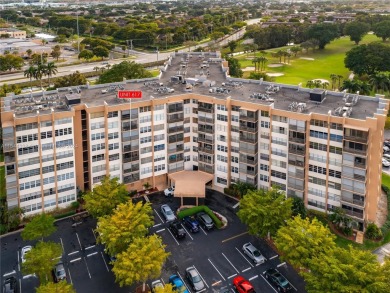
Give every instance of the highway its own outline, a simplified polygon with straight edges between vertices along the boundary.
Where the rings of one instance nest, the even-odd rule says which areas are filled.
[[[120,63],[125,60],[135,61],[135,62],[140,64],[152,62],[159,60],[166,60],[172,52],[147,53],[131,50],[129,53],[136,58],[130,59],[112,59],[108,61],[107,60],[103,62],[85,63],[74,65],[64,66],[56,68],[58,71],[55,77],[59,77],[71,74],[77,71],[84,73],[94,71],[94,67],[104,67],[107,61],[111,65]],[[17,73],[13,73],[2,75],[0,77],[0,87],[4,84],[12,84],[24,82],[28,82],[31,80],[29,78],[25,78],[23,72],[19,72]],[[226,38],[222,39],[217,42],[219,46],[226,46],[229,42],[233,40],[237,40],[244,35],[245,31],[245,27],[235,32]],[[210,41],[205,43],[198,45],[192,48],[206,47],[215,41]],[[247,21],[248,25],[260,22],[260,18],[256,19],[252,19]],[[179,50],[179,52],[189,51],[189,48]]]

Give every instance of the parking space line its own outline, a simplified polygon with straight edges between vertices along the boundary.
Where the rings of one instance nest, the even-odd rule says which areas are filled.
[[[180,278],[183,284],[185,284],[185,286],[189,292],[192,292],[188,285],[187,284],[184,280],[179,272],[177,270],[177,274]]]
[[[202,227],[199,226],[199,227],[203,232],[207,237],[207,234]]]
[[[161,221],[163,223],[164,223],[163,219],[161,217],[156,210],[157,209],[153,209]]]
[[[91,276],[87,262],[85,258],[83,258],[84,260],[84,262],[86,266],[88,274],[91,280]]]
[[[237,269],[226,256],[223,252],[222,254],[229,263],[235,270],[238,274],[239,272]]]
[[[19,284],[20,292],[22,292],[22,286],[21,279],[19,279]]]
[[[7,277],[8,276],[16,273],[16,271],[14,270],[11,272],[7,273],[3,275],[3,277]]]
[[[62,239],[60,236],[61,247],[62,246],[63,253],[65,253],[65,251]]]
[[[243,270],[242,269],[242,273],[247,271],[251,269],[251,267],[249,267]]]
[[[95,240],[96,242],[97,240],[94,229],[92,228],[91,228],[93,236],[94,236]]]
[[[70,280],[71,284],[73,285],[73,283],[71,275],[69,268],[68,269],[68,273]]]
[[[96,246],[94,245],[92,245],[87,247],[84,249],[86,250],[90,249]]]
[[[282,267],[280,266],[286,265],[286,262],[284,262],[282,263],[277,265],[277,267]]]
[[[87,257],[89,257],[97,254],[99,252],[95,252],[88,254]]]
[[[181,245],[179,243],[173,235],[169,229],[166,230],[170,233],[170,234],[177,244],[177,245]]]
[[[76,234],[80,247],[81,251],[82,249],[82,247],[77,231]]]
[[[230,276],[226,279],[230,279],[238,275],[236,274],[234,274]]]
[[[80,251],[74,251],[70,253],[68,253],[68,256],[78,253]]]
[[[248,234],[248,232],[244,232],[242,233],[229,238],[222,240],[222,243],[229,241],[244,235]]]
[[[251,281],[255,279],[258,278],[258,275],[256,275],[252,277],[247,280]]]
[[[209,258],[208,260],[210,263],[222,278],[225,282],[226,280],[216,267],[211,261]]]
[[[271,260],[278,257],[278,255],[274,255],[276,256],[272,256],[271,258],[268,259]]]
[[[100,252],[105,265],[108,272],[109,272],[109,269],[104,257],[103,253],[101,252]]]
[[[240,202],[236,203],[233,207],[233,209],[237,208],[240,204]]]
[[[190,234],[186,229],[184,226],[185,225],[180,224],[182,227],[186,232],[189,237],[193,240],[194,240],[192,236]]]
[[[161,229],[155,232],[158,233],[166,230],[165,229],[165,228]]]
[[[164,283],[163,279],[160,279],[164,286],[165,286],[165,281]]]
[[[261,275],[261,276],[268,284],[276,293],[278,292],[268,281],[265,277]]]
[[[33,274],[29,274],[24,276],[23,275],[23,279],[27,279],[28,278],[36,276]]]
[[[221,283],[223,281],[220,280],[216,282],[211,285],[211,286],[215,286]]]
[[[81,257],[79,257],[79,258],[71,260],[71,261],[68,262],[72,263],[73,263],[73,262],[81,260]]]
[[[241,252],[237,247],[235,247],[239,254],[249,263],[252,268],[254,267],[252,263],[249,261],[248,260]]]
[[[20,271],[20,260],[19,249],[17,252],[18,266],[18,271]]]
[[[233,293],[237,292],[232,288],[231,289],[231,290]]]
[[[207,283],[199,272],[195,266],[194,264],[193,266],[198,273],[200,277],[203,281],[207,287],[208,289],[209,287]]]
[[[154,228],[159,226],[163,224],[161,223],[159,223],[152,226]]]

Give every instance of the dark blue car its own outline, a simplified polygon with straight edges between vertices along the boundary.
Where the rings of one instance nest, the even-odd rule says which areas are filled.
[[[187,216],[183,218],[183,222],[186,227],[191,231],[189,232],[195,233],[199,231],[199,224],[197,220],[192,217],[188,216]]]

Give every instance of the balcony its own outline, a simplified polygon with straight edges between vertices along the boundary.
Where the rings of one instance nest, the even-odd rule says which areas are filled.
[[[257,133],[258,132],[258,128],[256,127],[249,127],[244,124],[240,124],[240,128],[239,126],[240,131],[244,131],[253,133]]]
[[[269,134],[265,135],[266,134],[261,134],[260,136],[261,138],[269,140],[270,139],[270,135]]]
[[[290,160],[287,162],[292,165],[300,167],[304,167],[305,166],[305,162],[304,161]]]
[[[183,112],[183,105],[181,104],[176,104],[174,105],[169,105],[167,109],[167,113]]]
[[[213,159],[208,159],[207,157],[203,156],[199,156],[198,159],[198,161],[204,163],[213,165],[214,163]]]
[[[201,127],[201,125],[199,125],[198,128],[198,132],[202,132],[212,134],[214,133],[214,129],[212,128]]]
[[[168,150],[168,154],[172,154],[178,152],[180,152],[184,150],[184,146],[182,145],[178,145],[180,146],[176,146],[176,148],[169,148]]]
[[[198,103],[198,112],[214,113],[214,108],[212,104]]]
[[[169,137],[168,142],[171,143],[180,142],[184,141],[184,136],[181,134],[177,135],[174,135]]]
[[[346,198],[342,196],[341,197],[341,202],[348,203],[346,204],[351,204],[364,208],[365,204],[364,200],[358,200],[354,199]]]
[[[202,142],[212,144],[214,144],[214,139],[206,137],[203,137],[199,136],[198,138],[198,142]]]
[[[343,209],[347,215],[355,217],[359,219],[363,219],[363,215],[364,217],[363,213],[358,212],[343,208]]]
[[[15,158],[14,154],[10,155],[11,154],[5,154],[4,159],[5,164],[13,163],[15,162]]]
[[[258,117],[255,115],[245,115],[240,113],[239,120],[240,118],[240,123],[241,125],[241,120],[244,121],[256,122],[258,121]]]
[[[126,184],[135,182],[139,180],[139,175],[137,172],[136,174],[132,174],[128,176],[124,176],[123,179],[123,183],[125,183]]]
[[[176,166],[174,167],[168,166],[168,172],[171,173],[172,173],[184,170],[184,166]]]
[[[184,128],[183,126],[178,126],[174,127],[168,128],[168,133],[171,134],[177,132],[183,132]]]
[[[204,122],[209,124],[213,124],[214,126],[214,119],[200,116],[199,118],[198,116],[198,121],[200,122]]]
[[[126,163],[134,161],[138,161],[139,160],[139,156],[133,156],[131,157],[125,157],[123,158],[123,162]]]
[[[297,154],[303,156],[305,155],[305,148],[303,147],[299,147],[295,148],[290,145],[289,148],[289,153],[293,154]]]
[[[126,146],[123,147],[123,151],[124,153],[132,151],[136,151],[139,150],[139,146],[137,143],[136,145]]]
[[[359,194],[364,195],[366,194],[366,190],[361,188],[355,187],[348,185],[342,184],[341,189],[342,190],[349,191],[354,193],[358,193]]]
[[[304,184],[293,184],[289,183],[288,186],[288,188],[294,189],[295,190],[304,191],[305,187],[304,189]]]
[[[204,152],[209,154],[213,154],[213,150],[212,148],[200,147],[198,148],[198,152]]]
[[[249,136],[241,134],[240,135],[240,140],[244,142],[247,142],[252,144],[256,144],[257,140],[257,137],[253,136]]]
[[[139,170],[139,165],[135,165],[130,168],[123,170],[123,172],[124,174],[138,172]]]
[[[301,144],[305,144],[305,139],[303,138],[301,138],[289,136],[289,141],[292,142],[298,143]]]
[[[170,155],[168,161],[168,163],[174,163],[179,162],[184,160],[184,158],[183,154],[179,154],[177,155]]]
[[[343,151],[354,154],[357,154],[366,156],[367,154],[367,149],[359,149],[351,148],[344,146],[343,149]]]
[[[257,158],[255,159],[249,159],[243,156],[240,156],[239,162],[242,163],[252,165],[256,165],[258,162]]]
[[[239,169],[240,173],[244,173],[244,174],[252,176],[256,176],[257,174],[257,170],[250,170],[242,168]]]
[[[255,155],[257,155],[257,143],[253,149],[252,149],[241,147],[239,149],[240,154],[241,152],[246,154],[254,156]]]
[[[182,114],[172,114],[174,115],[169,115],[167,121],[169,123],[181,122],[184,121],[184,115]]]
[[[298,132],[305,133],[306,131],[305,127],[300,127],[296,125],[293,125],[289,124],[289,130],[296,131]]]
[[[299,179],[303,179],[305,176],[305,171],[303,170],[297,170],[294,172],[288,172],[288,175],[292,177],[298,178]]]
[[[342,177],[344,177],[354,179],[359,181],[366,182],[366,176],[356,174],[352,173],[348,173],[344,171],[342,173]]]
[[[214,174],[214,168],[208,165],[207,165],[200,163],[199,164],[198,170],[201,171],[206,172],[212,174]]]

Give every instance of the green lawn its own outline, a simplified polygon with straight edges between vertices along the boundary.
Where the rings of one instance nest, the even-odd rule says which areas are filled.
[[[275,82],[297,85],[301,82],[304,87],[307,81],[314,79],[327,79],[331,85],[331,82],[329,77],[331,74],[342,75],[346,79],[349,75],[349,70],[344,67],[344,63],[345,53],[354,47],[354,43],[349,40],[349,37],[342,37],[332,42],[323,50],[315,50],[314,52],[311,50],[307,53],[300,52],[297,57],[292,57],[290,60],[290,64],[285,64],[281,67],[267,67],[267,73],[283,73],[284,75],[279,77],[275,77]],[[268,65],[274,63],[279,63],[279,58],[272,57],[270,52],[275,52],[281,49],[285,49],[289,47],[284,47],[265,51],[267,52]],[[246,54],[245,56],[237,57],[240,61],[242,69],[243,68],[254,65],[251,60],[246,59]],[[373,35],[366,35],[361,43],[362,44],[381,40]],[[305,60],[300,58],[312,58],[315,60]],[[247,56],[253,57],[252,53]],[[256,56],[260,56],[259,52]]]
[[[390,175],[386,174],[387,173],[382,173],[382,185],[384,185],[388,187],[390,190]]]

